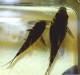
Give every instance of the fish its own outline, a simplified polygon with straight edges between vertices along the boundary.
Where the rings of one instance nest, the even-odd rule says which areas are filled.
[[[68,16],[66,7],[60,7],[58,11],[55,15],[51,23],[50,30],[49,34],[50,38],[51,49],[49,50],[51,50],[50,53],[50,60],[49,65],[45,73],[45,75],[49,74],[47,75],[49,75],[50,69],[55,58],[62,43],[65,38],[67,31],[73,38],[73,35],[71,31],[70,30],[67,25],[68,25],[68,20],[69,16]]]
[[[13,59],[9,62],[7,64],[10,63],[11,63],[10,66],[16,57],[17,57],[27,49],[38,40],[38,39],[42,34],[44,31],[46,27],[46,21],[42,20],[41,20],[37,22],[33,27],[34,28],[27,30],[30,31],[28,36],[26,40],[25,38],[25,41],[23,45],[22,46]],[[5,65],[6,65],[6,64],[5,64]]]
[[[57,53],[60,46],[65,38],[67,30],[68,20],[69,15],[68,17],[68,15],[65,7],[60,7],[59,11],[57,12],[54,19],[54,23],[51,24],[50,31],[50,37],[51,49],[50,58],[51,56],[50,61],[50,66],[52,64],[55,57]]]

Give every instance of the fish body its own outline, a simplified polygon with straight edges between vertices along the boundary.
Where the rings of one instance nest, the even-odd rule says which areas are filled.
[[[50,53],[51,57],[50,55],[51,59],[50,57],[50,63],[52,63],[57,53],[59,48],[63,41],[66,35],[67,29],[68,19],[68,15],[65,7],[60,7],[59,11],[57,12],[54,19],[54,23],[51,24],[50,31],[50,36],[51,50],[51,55]]]
[[[45,75],[47,75],[47,72],[49,74],[50,69],[53,62],[57,54],[58,50],[64,39],[66,35],[67,29],[68,19],[68,15],[65,7],[60,7],[53,20],[50,27],[50,42],[51,46],[50,59],[49,65],[45,73]]]
[[[32,27],[34,28],[28,30],[30,31],[28,36],[26,40],[18,52],[13,59],[9,62],[7,64],[11,62],[12,63],[17,56],[18,56],[31,46],[34,42],[35,43],[44,31],[46,27],[46,22],[43,20],[40,21],[35,24],[36,25]]]
[[[38,22],[37,22],[35,26],[31,29],[27,38],[25,42],[22,47],[21,47],[19,51],[16,55],[17,57],[19,55],[32,45],[35,41],[36,43],[36,41],[41,35],[44,31],[46,27],[46,22],[44,21],[40,21]]]

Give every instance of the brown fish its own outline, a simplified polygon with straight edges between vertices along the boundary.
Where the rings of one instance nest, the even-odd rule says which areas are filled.
[[[28,30],[30,31],[28,36],[26,40],[18,52],[13,59],[9,62],[6,64],[11,63],[10,65],[11,65],[15,58],[25,51],[27,49],[34,43],[35,43],[44,31],[46,27],[46,21],[42,20],[38,22],[35,24],[36,25],[32,27],[34,28]]]
[[[62,43],[65,38],[67,32],[67,30],[69,34],[73,37],[73,35],[71,31],[70,30],[67,25],[68,25],[68,18],[69,16],[68,15],[65,7],[60,7],[54,18],[52,24],[51,22],[50,31],[50,39],[51,47],[50,58],[50,62],[46,72],[45,75],[47,75],[47,72],[49,74],[50,69],[53,62],[55,58],[60,47]]]

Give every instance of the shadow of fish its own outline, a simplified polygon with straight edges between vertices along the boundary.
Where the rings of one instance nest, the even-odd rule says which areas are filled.
[[[38,22],[35,24],[36,25],[32,27],[34,28],[27,30],[30,31],[28,36],[26,40],[18,52],[15,56],[11,61],[4,65],[8,65],[6,64],[10,63],[10,65],[11,65],[15,58],[25,51],[27,49],[34,43],[36,42],[36,41],[41,35],[44,31],[46,27],[46,21],[42,20]]]
[[[51,22],[50,31],[50,39],[51,47],[50,58],[50,62],[48,67],[45,73],[45,75],[49,74],[50,69],[53,62],[57,54],[59,48],[65,38],[67,31],[73,38],[73,35],[71,31],[70,30],[67,25],[68,23],[68,18],[69,16],[68,15],[65,7],[60,7],[54,18],[52,24]]]

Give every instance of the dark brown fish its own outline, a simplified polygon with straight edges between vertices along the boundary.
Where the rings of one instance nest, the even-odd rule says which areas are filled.
[[[65,7],[60,7],[59,11],[57,12],[54,19],[54,23],[51,24],[50,31],[50,36],[51,48],[51,52],[50,56],[51,54],[50,58],[51,56],[50,60],[50,63],[51,65],[57,53],[59,48],[63,41],[66,35],[67,30],[68,16],[67,12]]]
[[[73,35],[70,30],[67,26],[68,22],[68,18],[69,16],[68,15],[65,7],[60,7],[60,8],[56,14],[50,27],[50,39],[51,47],[50,58],[50,62],[46,72],[45,75],[48,73],[49,73],[51,66],[57,54],[58,50],[62,43],[65,38],[67,32],[67,30],[69,34],[73,37]]]
[[[42,20],[38,22],[37,22],[33,28],[28,30],[30,30],[30,31],[28,36],[26,40],[18,52],[13,59],[9,62],[7,64],[11,62],[11,65],[12,63],[17,56],[18,56],[31,46],[32,44],[36,42],[36,41],[41,35],[44,31],[46,27],[46,21]]]

